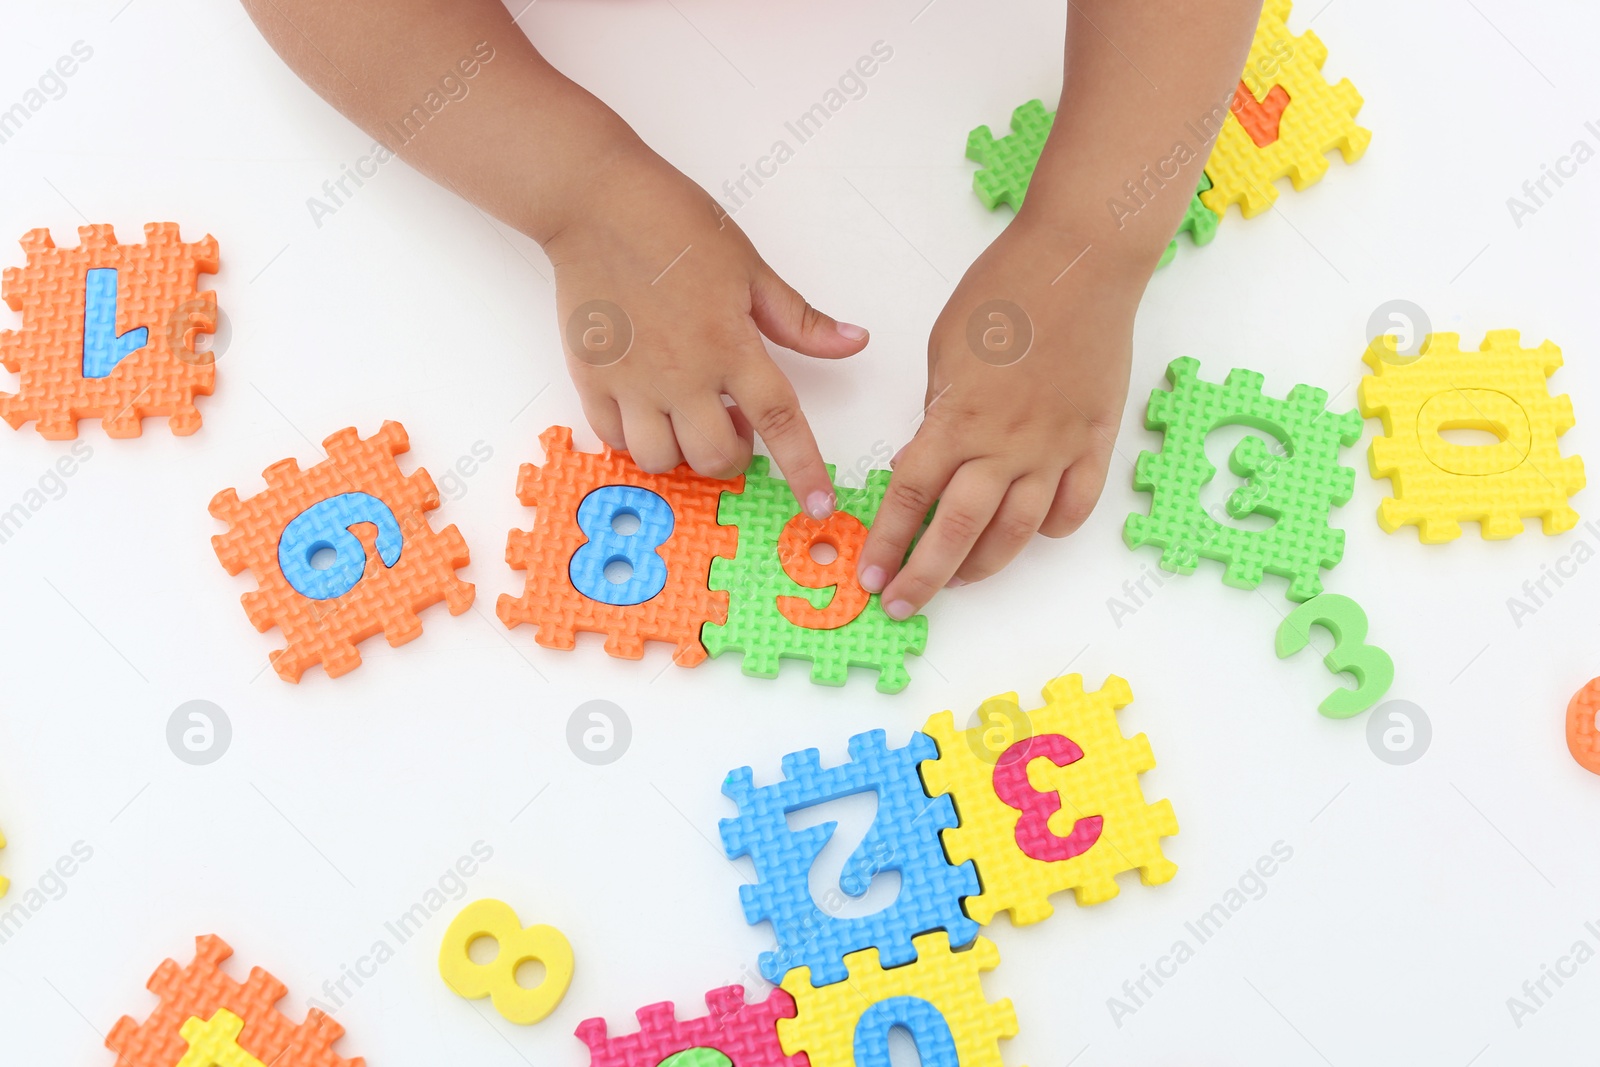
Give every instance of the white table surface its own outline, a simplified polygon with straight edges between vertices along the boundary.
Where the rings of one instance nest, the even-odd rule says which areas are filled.
[[[81,40],[93,57],[0,150],[0,237],[47,225],[67,245],[81,222],[111,222],[129,242],[153,219],[219,238],[224,266],[214,281],[230,330],[198,435],[174,439],[159,420],[125,442],[83,425],[93,456],[0,550],[0,815],[10,908],[80,841],[93,855],[0,949],[0,1057],[10,1062],[112,1063],[101,1038],[120,1014],[149,1012],[148,973],[210,931],[287,984],[294,1018],[478,841],[493,849],[462,900],[494,895],[570,935],[578,976],[553,1017],[524,1030],[444,989],[433,958],[454,901],[337,1009],[343,1052],[373,1063],[584,1064],[573,1027],[593,1014],[631,1031],[634,1008],[665,998],[698,1015],[704,990],[750,977],[770,932],[744,924],[735,889],[750,872],[714,848],[724,772],[749,762],[770,781],[784,752],[816,745],[834,763],[853,732],[885,727],[899,744],[931,714],[1015,688],[1029,697],[1063,668],[1132,682],[1124,728],[1148,733],[1159,762],[1143,788],[1177,807],[1176,880],[1149,890],[1125,874],[1120,898],[1027,928],[989,927],[1004,959],[985,989],[1015,1001],[1022,1034],[1004,1047],[1007,1063],[1524,1064],[1590,1050],[1600,964],[1587,963],[1518,1027],[1506,1002],[1581,941],[1600,948],[1600,854],[1591,844],[1600,787],[1564,750],[1565,702],[1600,666],[1590,611],[1600,567],[1584,567],[1518,627],[1506,600],[1597,532],[1420,546],[1413,530],[1383,535],[1362,441],[1354,501],[1338,515],[1349,546],[1329,585],[1362,601],[1398,668],[1392,696],[1422,706],[1434,726],[1430,750],[1407,767],[1374,758],[1363,719],[1329,721],[1314,706],[1334,682],[1313,654],[1273,658],[1282,582],[1241,593],[1208,564],[1115,626],[1105,603],[1157,560],[1121,544],[1122,519],[1149,499],[1131,488],[1130,458],[1160,441],[1142,428],[1144,398],[1172,357],[1196,355],[1209,379],[1238,364],[1264,371],[1271,394],[1311,381],[1352,407],[1369,315],[1388,299],[1408,299],[1473,346],[1489,328],[1556,340],[1569,362],[1552,380],[1579,413],[1564,450],[1596,454],[1600,394],[1594,302],[1600,163],[1590,163],[1518,228],[1504,202],[1600,121],[1589,5],[1344,0],[1300,11],[1329,46],[1328,74],[1356,80],[1374,138],[1366,157],[1251,221],[1231,212],[1216,242],[1159,273],[1141,309],[1131,403],[1101,507],[1070,541],[1038,541],[1002,576],[939,598],[908,690],[885,697],[864,672],[840,690],[810,685],[796,662],[774,682],[743,677],[733,656],[681,671],[654,645],[641,663],[610,660],[593,637],[560,654],[493,618],[494,598],[523,584],[501,561],[507,529],[528,524],[512,485],[547,424],[577,424],[580,445],[595,446],[560,363],[549,265],[536,246],[395,162],[318,228],[305,201],[371,144],[279,63],[236,4],[150,0],[41,5],[8,0],[0,41],[0,108]],[[592,4],[544,0],[520,20],[553,61],[599,93],[688,174],[714,188],[755,158],[877,40],[894,58],[737,216],[767,257],[818,306],[875,331],[869,351],[841,366],[784,356],[828,456],[842,465],[907,438],[919,407],[925,331],[966,264],[1006,222],[972,197],[965,132],[1057,87],[1063,4],[908,3],[744,5],[718,0]],[[493,455],[432,517],[465,532],[479,600],[463,617],[429,608],[423,637],[397,651],[368,640],[354,674],[284,684],[265,665],[279,635],[254,632],[209,544],[215,490],[258,491],[260,469],[352,424],[369,435],[387,418],[406,424],[415,464],[441,474],[477,446]],[[1265,887],[1119,1027],[1107,1005],[1279,841],[1293,852]],[[613,700],[632,719],[632,748],[608,767],[583,764],[566,745],[568,715],[590,699]],[[168,750],[165,727],[176,706],[199,698],[224,708],[234,736],[220,761],[191,767]],[[0,510],[22,497],[69,447],[28,430],[0,433]],[[871,803],[839,805],[842,841],[870,819]]]

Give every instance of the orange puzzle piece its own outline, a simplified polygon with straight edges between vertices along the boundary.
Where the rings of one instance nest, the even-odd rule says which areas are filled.
[[[727,621],[728,593],[707,588],[711,558],[731,558],[737,550],[738,527],[718,525],[717,512],[722,492],[742,492],[744,476],[725,481],[701,477],[684,464],[663,475],[640,471],[627,453],[605,447],[600,454],[573,451],[571,429],[555,425],[539,436],[547,457],[545,465],[523,464],[518,475],[517,495],[524,505],[537,508],[532,529],[510,531],[505,558],[512,568],[528,572],[522,597],[500,596],[496,613],[509,629],[525,622],[537,626],[536,641],[546,648],[571,650],[578,631],[606,634],[605,651],[616,658],[641,659],[646,640],[674,643],[673,662],[684,667],[697,665],[707,654],[700,637],[703,623]],[[665,581],[659,592],[638,604],[608,604],[589,597],[573,586],[570,573],[573,557],[590,539],[578,525],[578,508],[591,493],[608,486],[636,487],[659,495],[673,510],[672,533],[652,549],[665,565]]]
[[[1578,764],[1592,773],[1600,774],[1600,723],[1597,719],[1597,714],[1600,710],[1600,676],[1589,682],[1572,697],[1567,710],[1566,723],[1566,738],[1569,751]]]
[[[217,556],[231,575],[248,568],[259,588],[240,597],[248,616],[260,632],[277,625],[287,638],[286,648],[269,654],[274,668],[286,681],[297,682],[307,667],[320,661],[329,677],[338,677],[361,664],[356,644],[382,631],[393,647],[419,636],[423,628],[416,612],[443,599],[456,616],[473,604],[474,587],[453,573],[470,561],[467,545],[454,524],[435,532],[424,514],[440,505],[438,490],[425,469],[403,476],[394,457],[410,448],[403,425],[387,420],[376,435],[362,440],[353,426],[325,438],[326,460],[305,471],[291,458],[272,464],[263,473],[268,489],[243,501],[232,487],[216,494],[208,507],[213,516],[229,523],[232,529],[211,539]],[[365,557],[337,561],[353,572],[353,582],[340,594],[319,599],[299,591],[284,571],[286,529],[318,509],[350,497],[365,499],[367,509],[357,517],[333,524],[324,540],[310,539],[307,548],[336,547],[330,542],[353,535]]]
[[[231,947],[214,935],[197,936],[195,957],[185,968],[168,958],[157,968],[146,987],[160,998],[160,1004],[142,1024],[127,1015],[118,1020],[105,1041],[107,1047],[118,1054],[116,1067],[174,1067],[190,1049],[181,1029],[193,1018],[207,1019],[223,1008],[244,1022],[236,1043],[259,1062],[277,1067],[364,1067],[364,1058],[343,1059],[331,1047],[345,1032],[338,1022],[313,1007],[302,1023],[294,1024],[274,1007],[287,993],[286,987],[265,970],[254,967],[243,984],[223,972],[219,965],[233,953]]]
[[[8,307],[23,314],[22,328],[0,332],[0,364],[21,377],[17,393],[0,395],[0,416],[15,429],[33,419],[40,434],[47,439],[74,439],[80,418],[98,418],[113,439],[140,435],[142,418],[167,416],[173,434],[192,435],[202,422],[194,397],[213,393],[215,368],[211,353],[194,351],[195,335],[215,330],[217,310],[214,291],[197,292],[198,275],[219,270],[218,243],[210,234],[194,245],[182,243],[177,223],[146,224],[144,244],[119,245],[110,224],[81,226],[76,248],[56,248],[47,228],[31,230],[21,238],[28,266],[5,268],[1,290]],[[125,352],[104,367],[88,368],[85,362],[101,337],[109,344],[122,340]],[[88,297],[91,270],[110,288],[92,308]],[[95,331],[86,330],[86,308]]]

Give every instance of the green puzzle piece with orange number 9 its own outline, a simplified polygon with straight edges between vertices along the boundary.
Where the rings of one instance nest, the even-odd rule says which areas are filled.
[[[837,510],[829,520],[814,520],[802,513],[787,482],[770,476],[766,457],[754,457],[746,473],[743,493],[724,492],[717,513],[718,523],[739,526],[736,556],[711,560],[709,587],[729,593],[727,621],[704,625],[701,639],[709,655],[741,650],[745,675],[774,678],[784,657],[812,660],[812,682],[843,686],[852,665],[878,670],[878,690],[897,693],[909,682],[905,656],[923,652],[928,620],[920,615],[896,622],[884,612],[878,595],[866,593],[855,576],[860,548],[883,500],[891,472],[884,470],[869,471],[862,489],[835,486]],[[829,563],[818,562],[811,549],[820,543],[829,546],[836,555]]]

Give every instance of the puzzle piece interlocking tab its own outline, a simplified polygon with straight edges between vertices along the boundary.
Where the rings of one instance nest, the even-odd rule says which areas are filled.
[[[1544,534],[1571,530],[1579,518],[1567,499],[1586,484],[1582,458],[1562,456],[1559,439],[1575,422],[1569,396],[1550,396],[1547,378],[1563,364],[1560,349],[1548,340],[1533,348],[1522,348],[1518,330],[1490,330],[1478,351],[1461,350],[1457,333],[1428,334],[1415,357],[1399,356],[1393,337],[1380,336],[1362,357],[1373,372],[1361,380],[1357,398],[1363,415],[1381,418],[1385,435],[1371,441],[1368,464],[1374,478],[1390,478],[1394,494],[1381,502],[1377,520],[1386,533],[1414,524],[1423,543],[1441,543],[1460,537],[1462,521],[1478,521],[1484,539],[1504,539],[1524,531],[1524,517],[1540,516]],[[1496,444],[1462,445],[1443,439],[1440,430],[1481,429],[1499,438]]]
[[[107,435],[116,439],[140,435],[144,418],[165,416],[174,435],[193,434],[202,422],[194,398],[213,393],[215,369],[212,353],[195,351],[195,336],[216,330],[216,293],[198,290],[198,275],[219,271],[218,242],[209,235],[194,243],[182,242],[177,223],[146,224],[144,244],[119,244],[110,225],[80,226],[78,247],[57,247],[47,229],[30,230],[21,240],[28,264],[5,268],[0,292],[11,309],[22,313],[21,328],[0,332],[0,364],[20,377],[17,393],[0,394],[0,416],[15,429],[31,420],[45,439],[74,439],[79,419],[99,419]]]
[[[1152,390],[1145,426],[1164,432],[1161,451],[1140,453],[1135,466],[1135,488],[1152,492],[1149,515],[1131,514],[1124,525],[1124,540],[1132,549],[1149,543],[1163,548],[1161,566],[1169,572],[1192,573],[1201,557],[1225,563],[1224,582],[1240,588],[1255,589],[1266,572],[1288,578],[1288,598],[1301,602],[1322,592],[1320,569],[1334,566],[1344,554],[1344,532],[1329,525],[1332,507],[1347,503],[1354,488],[1354,470],[1339,464],[1339,450],[1359,440],[1363,420],[1355,410],[1337,414],[1326,410],[1327,392],[1307,385],[1294,385],[1285,401],[1263,395],[1261,374],[1236,367],[1221,385],[1198,379],[1198,360],[1182,357],[1169,364],[1166,377],[1173,388]],[[1222,523],[1208,514],[1201,502],[1201,489],[1217,472],[1205,455],[1205,440],[1215,429],[1232,424],[1250,426],[1275,438],[1276,448],[1256,435],[1246,436],[1230,454],[1229,469],[1247,482],[1230,495],[1223,509],[1233,520],[1255,513],[1275,520],[1267,529],[1246,529]]]
[[[1132,693],[1123,678],[1110,675],[1098,691],[1086,694],[1079,674],[1057,678],[1044,687],[1045,706],[1009,718],[1022,725],[997,753],[984,735],[985,724],[958,731],[948,710],[933,716],[923,728],[938,746],[939,758],[922,764],[921,773],[930,795],[946,795],[954,801],[958,823],[942,832],[945,849],[952,862],[974,862],[983,892],[966,900],[967,915],[988,924],[999,911],[1009,910],[1014,925],[1032,924],[1053,914],[1051,895],[1072,888],[1079,906],[1100,903],[1119,894],[1115,875],[1136,868],[1146,886],[1170,881],[1177,869],[1162,853],[1161,839],[1179,832],[1170,801],[1145,802],[1139,776],[1156,765],[1146,735],[1123,736],[1115,713],[1132,701]],[[1016,693],[1007,693],[993,700],[1020,709]]]
[[[303,471],[292,457],[273,464],[263,472],[268,489],[242,501],[232,487],[215,494],[209,513],[231,525],[227,533],[212,536],[213,549],[230,575],[249,569],[259,588],[240,597],[248,617],[260,632],[278,626],[286,640],[286,648],[270,654],[272,665],[284,680],[297,682],[306,668],[320,661],[329,677],[338,677],[361,664],[356,644],[382,631],[392,647],[421,635],[419,610],[444,600],[453,614],[462,614],[473,602],[474,587],[454,574],[470,560],[466,543],[454,524],[435,532],[425,514],[440,505],[438,490],[425,469],[403,476],[395,457],[409,449],[408,435],[399,423],[390,421],[371,437],[362,439],[352,426],[324,439],[325,460]],[[326,571],[311,570],[310,555],[327,546],[337,548],[338,562]],[[346,577],[331,589],[314,588],[307,581],[323,583],[330,572]]]

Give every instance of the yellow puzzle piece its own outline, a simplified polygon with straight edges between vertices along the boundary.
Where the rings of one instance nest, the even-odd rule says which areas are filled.
[[[1358,401],[1363,416],[1381,418],[1386,436],[1374,438],[1368,453],[1372,477],[1391,479],[1394,495],[1381,502],[1377,521],[1387,533],[1406,525],[1417,525],[1422,543],[1442,543],[1461,536],[1461,521],[1478,521],[1484,539],[1506,539],[1524,531],[1523,517],[1540,516],[1544,533],[1553,534],[1573,528],[1579,518],[1567,498],[1586,484],[1582,458],[1561,456],[1558,438],[1575,423],[1569,396],[1550,396],[1547,379],[1563,362],[1559,347],[1548,341],[1533,349],[1522,348],[1517,330],[1489,330],[1479,351],[1461,351],[1457,333],[1430,333],[1416,357],[1399,356],[1392,336],[1380,336],[1368,348],[1362,360],[1374,371],[1359,384]],[[1494,445],[1461,445],[1443,439],[1440,430],[1469,429],[1488,431],[1499,440]]]
[[[243,1019],[222,1007],[214,1013],[209,1021],[193,1016],[182,1024],[179,1032],[190,1048],[174,1067],[263,1067],[262,1063],[237,1043],[243,1027]]]
[[[980,935],[966,951],[953,952],[943,930],[915,937],[916,962],[884,970],[879,965],[878,949],[871,948],[844,955],[848,979],[814,989],[807,966],[792,969],[780,984],[795,1000],[795,1017],[777,1019],[777,1034],[785,1055],[808,1054],[810,1067],[855,1067],[859,1063],[888,1063],[887,1036],[890,1028],[903,1027],[915,1039],[921,1063],[933,1064],[959,1063],[960,1067],[1003,1067],[998,1041],[1017,1034],[1017,1018],[1010,999],[989,1003],[981,986],[981,972],[991,971],[1000,963],[997,946]]]
[[[1127,682],[1113,674],[1096,693],[1085,693],[1080,674],[1054,679],[1044,687],[1045,707],[1021,714],[1019,735],[995,753],[992,727],[983,725],[959,732],[949,711],[931,717],[923,729],[938,743],[940,758],[922,763],[920,770],[930,796],[951,795],[960,824],[941,834],[951,863],[974,860],[983,892],[964,901],[969,917],[986,924],[1001,910],[1009,910],[1016,926],[1037,922],[1054,914],[1050,896],[1071,887],[1080,906],[1106,901],[1120,892],[1114,875],[1137,868],[1145,885],[1165,883],[1177,869],[1161,852],[1161,839],[1179,832],[1170,801],[1145,802],[1138,776],[1156,765],[1149,743],[1143,733],[1127,739],[1120,731],[1115,712],[1133,699]],[[984,703],[987,710],[997,703],[1019,704],[1013,692]]]
[[[1239,203],[1244,217],[1255,216],[1272,205],[1278,194],[1273,181],[1288,175],[1297,191],[1319,180],[1329,167],[1327,153],[1338,148],[1347,164],[1356,162],[1366,149],[1372,134],[1353,121],[1364,100],[1347,78],[1331,86],[1320,71],[1328,53],[1326,47],[1311,30],[1297,37],[1286,26],[1292,0],[1266,0],[1242,79],[1244,88],[1259,101],[1279,85],[1290,98],[1279,116],[1276,140],[1259,148],[1233,111],[1228,114],[1204,169],[1212,186],[1199,194],[1204,205],[1222,216],[1229,204]]]
[[[4,876],[0,874],[0,897],[3,897],[7,892],[9,888],[9,880]],[[4,836],[0,833],[0,848],[4,848],[6,843]]]

